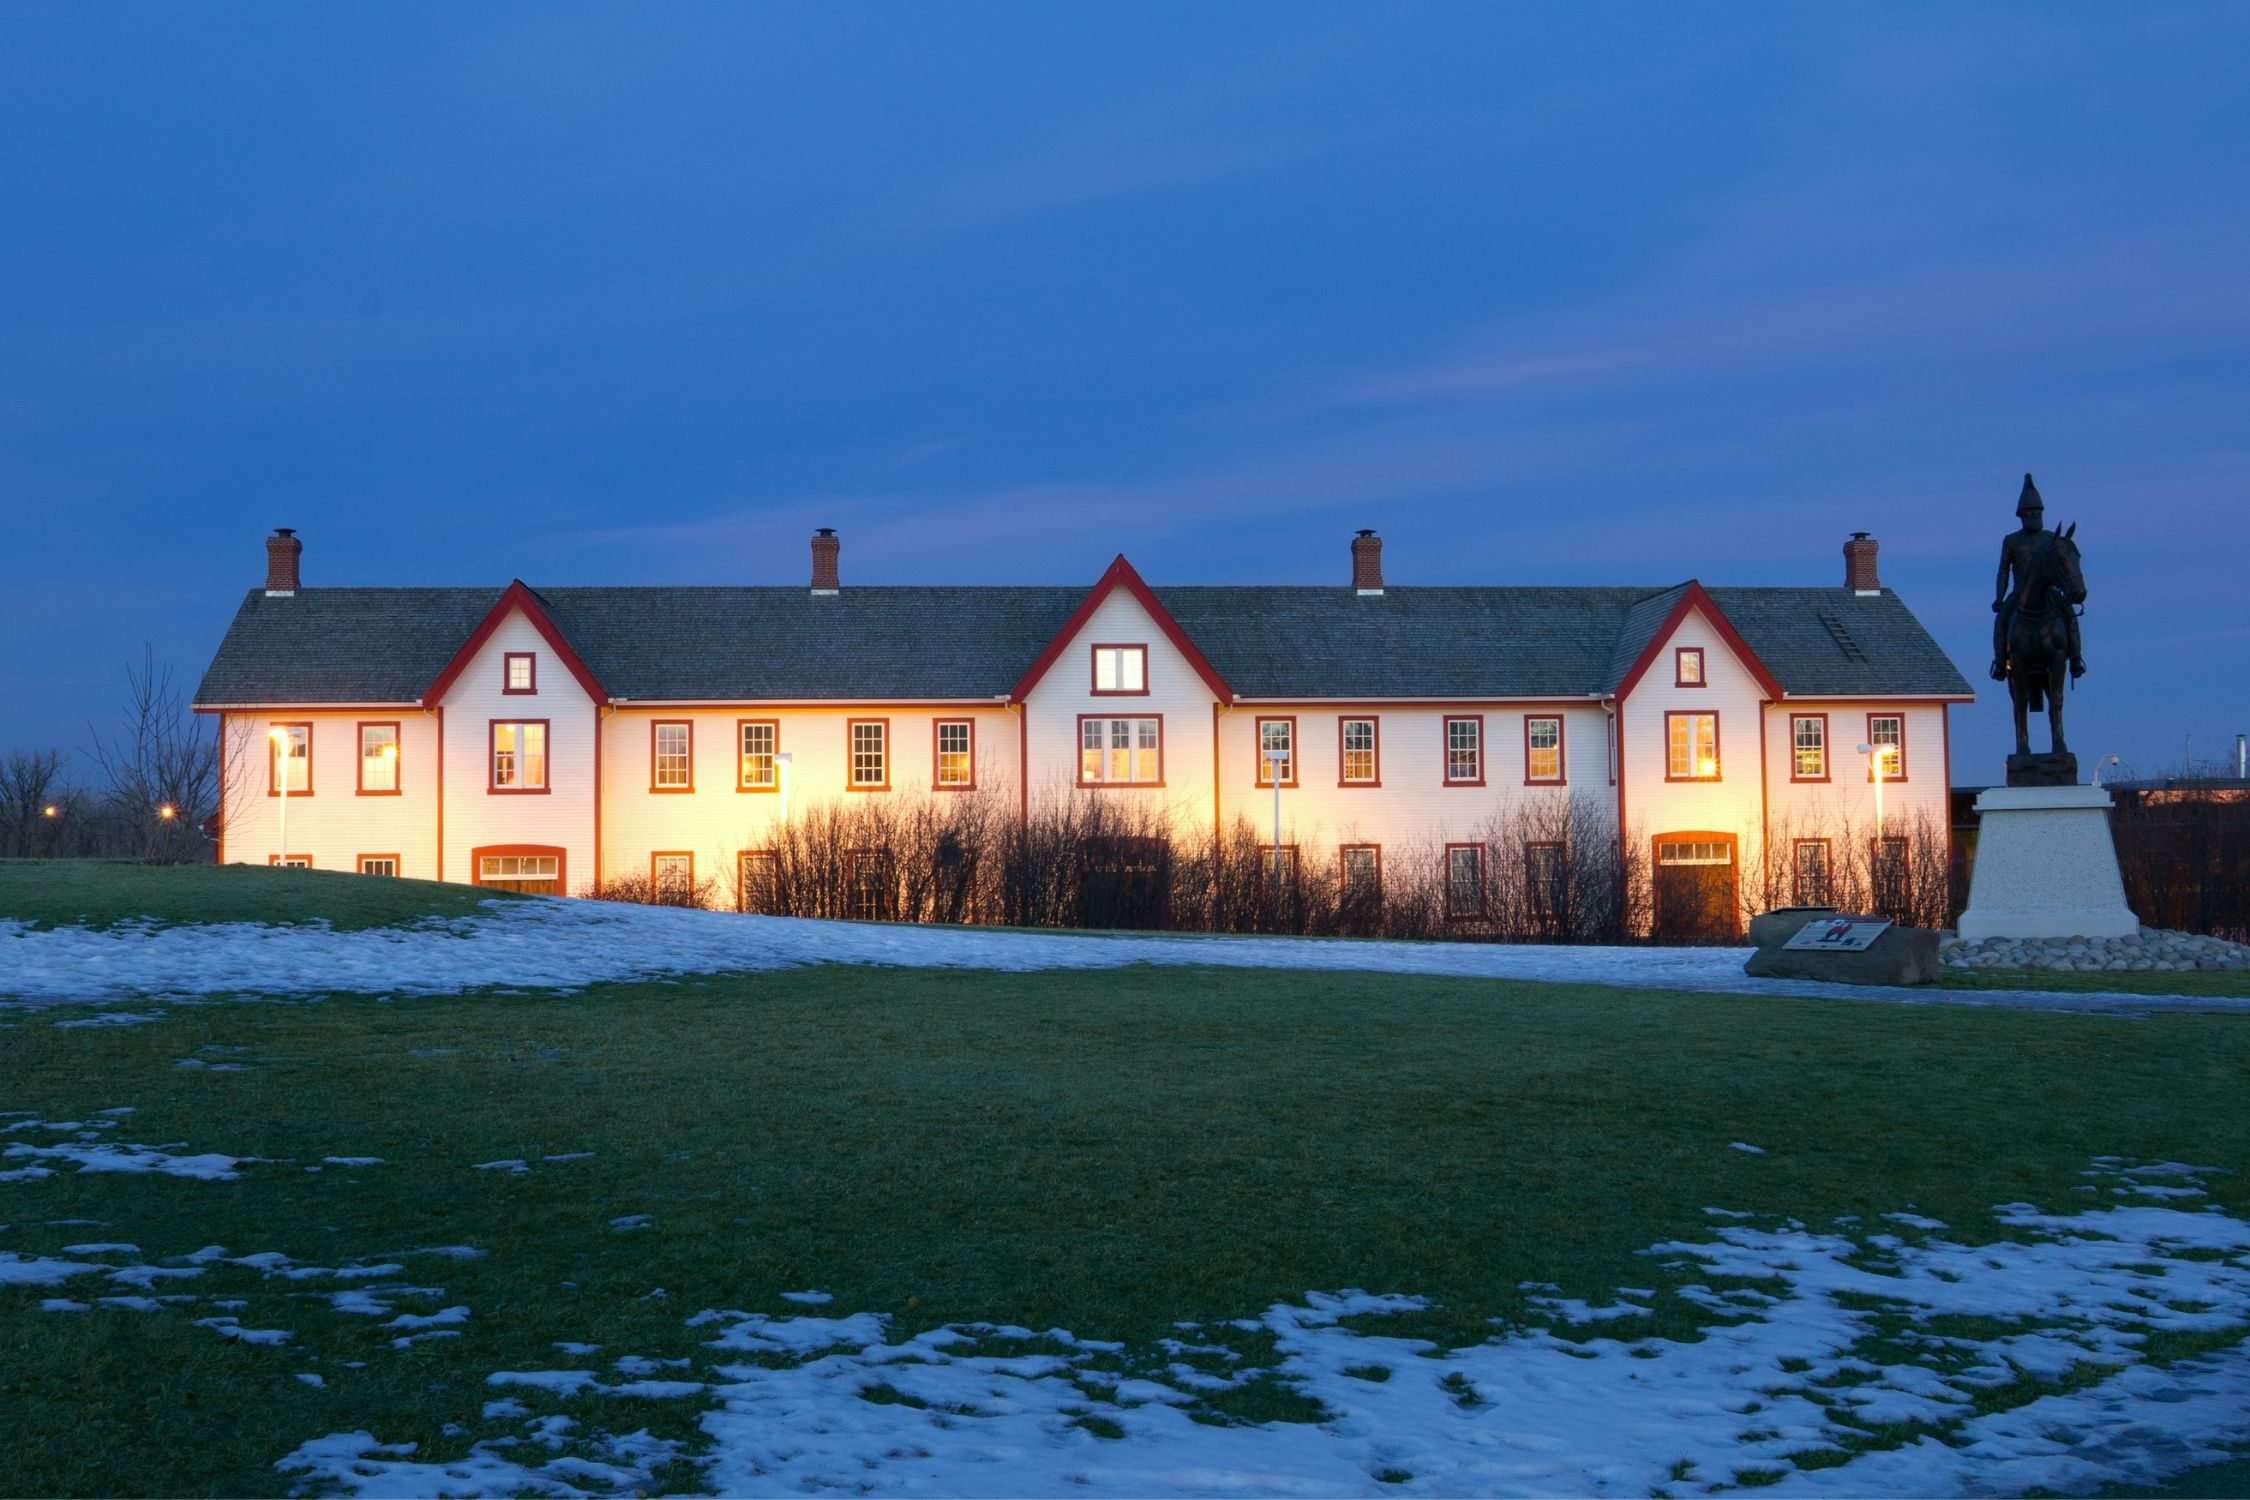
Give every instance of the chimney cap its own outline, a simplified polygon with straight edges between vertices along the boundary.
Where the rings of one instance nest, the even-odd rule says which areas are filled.
[[[1854,540],[1865,540],[1872,534],[1867,531],[1856,531],[1850,534]]]
[[[1356,531],[1356,535],[1363,538],[1376,536],[1376,529],[1370,528],[1363,528]]]
[[[290,538],[295,536],[295,528],[289,527],[276,527],[274,530],[274,535],[282,538]]]
[[[816,529],[816,535],[824,537],[830,537],[836,534],[835,528],[829,527],[820,527]]]

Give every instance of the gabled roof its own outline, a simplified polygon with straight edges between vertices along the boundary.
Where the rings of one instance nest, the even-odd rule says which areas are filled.
[[[505,620],[520,611],[596,705],[609,703],[609,695],[553,622],[545,602],[518,580],[512,582],[447,664],[421,694],[421,704],[426,707],[436,704]]]
[[[1735,657],[1760,685],[1768,701],[1782,698],[1785,690],[1754,649],[1743,639],[1725,613],[1696,580],[1691,581],[1636,605],[1629,613],[1612,656],[1612,670],[1644,627],[1649,627],[1645,639],[1620,677],[1605,686],[1604,696],[1623,696],[1630,693],[1662,652],[1663,647],[1690,613],[1702,612]],[[1660,604],[1664,607],[1660,617],[1656,611]]]
[[[1005,700],[1092,597],[1083,587],[854,587],[824,598],[800,588],[654,587],[527,588],[556,633],[613,701],[674,702]],[[1551,699],[1613,693],[1690,587],[1391,588],[1366,598],[1343,586],[1146,587],[1147,596],[1188,641],[1229,695],[1240,699]],[[250,590],[195,695],[200,707],[420,702],[510,590],[487,588],[307,589],[280,600]],[[1711,588],[1704,595],[1788,696],[1970,696],[1969,685],[1894,593],[1860,596],[1844,588]]]
[[[1235,693],[1169,611],[1152,592],[1123,555],[1119,554],[1011,689],[1011,700],[1022,702],[1084,628],[1101,605],[1119,588],[1127,591],[1221,702],[1233,702]]]

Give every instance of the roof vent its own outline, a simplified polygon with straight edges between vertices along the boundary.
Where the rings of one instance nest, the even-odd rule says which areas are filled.
[[[277,528],[266,541],[267,569],[265,591],[266,597],[292,597],[299,587],[299,562],[303,544],[297,539],[293,528]]]
[[[840,592],[839,558],[840,540],[833,528],[823,527],[817,530],[811,541],[812,559],[811,593],[815,596],[834,596]]]
[[[1354,587],[1359,596],[1381,596],[1384,591],[1381,562],[1382,541],[1373,529],[1360,529],[1351,543]]]

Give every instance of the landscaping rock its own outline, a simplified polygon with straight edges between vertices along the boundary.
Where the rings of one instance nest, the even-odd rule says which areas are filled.
[[[1748,936],[1753,946],[1761,948],[1785,943],[1813,919],[1833,916],[1836,910],[1831,906],[1792,906],[1780,908],[1754,916],[1750,920]]]
[[[2250,947],[2218,938],[2144,927],[2136,933],[2119,938],[2066,937],[2049,939],[1993,938],[1971,943],[1950,932],[1942,935],[1941,958],[1947,967],[1987,970],[2041,972],[2250,972]]]
[[[1790,950],[1782,945],[1805,921],[1800,921],[1777,941],[1761,945],[1745,965],[1745,973],[1754,977],[1796,979],[1860,985],[1917,985],[1935,983],[1943,974],[1938,931],[1893,926],[1883,931],[1866,950],[1855,952]]]

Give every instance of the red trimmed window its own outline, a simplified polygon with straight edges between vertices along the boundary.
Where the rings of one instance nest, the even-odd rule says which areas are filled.
[[[1870,713],[1867,717],[1867,742],[1871,747],[1869,779],[1873,780],[1875,764],[1879,759],[1883,767],[1883,779],[1887,782],[1903,782],[1908,778],[1903,713]]]
[[[359,748],[357,791],[358,795],[394,795],[399,792],[400,724],[396,721],[364,722],[358,724]]]
[[[364,855],[357,856],[356,865],[357,874],[396,878],[399,874],[400,860],[397,855]]]
[[[1132,696],[1149,694],[1146,644],[1094,644],[1091,653],[1091,693],[1096,696]]]
[[[1666,712],[1667,764],[1666,780],[1671,781],[1715,781],[1721,779],[1720,746],[1717,713]]]
[[[1444,780],[1447,785],[1480,786],[1485,783],[1483,748],[1483,717],[1479,716],[1446,717],[1443,722],[1444,748]]]
[[[1556,841],[1528,842],[1525,847],[1526,896],[1530,915],[1543,921],[1556,918],[1564,908],[1564,891],[1562,845]]]
[[[1486,914],[1484,867],[1484,847],[1480,844],[1448,844],[1445,849],[1446,869],[1446,914],[1449,919],[1479,919]]]
[[[1705,673],[1705,654],[1702,647],[1681,647],[1675,649],[1675,685],[1684,688],[1700,688],[1708,685]]]
[[[507,695],[522,695],[536,693],[536,653],[525,652],[504,654],[504,680],[503,693]]]
[[[1275,785],[1275,757],[1279,757],[1279,785],[1287,789],[1298,786],[1297,719],[1293,716],[1256,719],[1257,761],[1255,767],[1255,786],[1271,788]]]
[[[1528,716],[1525,721],[1525,784],[1565,785],[1563,719],[1558,715]]]
[[[769,792],[778,790],[778,755],[779,721],[771,719],[738,720],[738,790],[749,792]]]
[[[694,857],[692,851],[669,851],[651,853],[651,895],[657,902],[669,904],[693,903],[695,890]]]
[[[1295,893],[1299,876],[1298,848],[1293,845],[1276,846],[1269,844],[1261,848],[1261,879],[1267,894],[1278,890],[1284,897]]]
[[[739,855],[737,905],[740,911],[752,914],[772,914],[777,910],[776,859],[771,850],[745,850]]]
[[[939,719],[933,725],[933,787],[939,790],[954,791],[973,790],[975,786],[974,763],[975,724],[972,719]]]
[[[1793,843],[1793,903],[1802,906],[1831,906],[1830,847],[1827,839],[1800,839]]]
[[[285,858],[277,854],[268,856],[269,867],[282,867],[304,869],[312,869],[312,861],[309,855],[296,854],[290,855]]]
[[[311,722],[273,723],[268,729],[269,795],[281,795],[284,784],[290,797],[309,796],[312,792],[312,740],[313,726]]]
[[[1379,720],[1369,717],[1346,717],[1339,720],[1339,786],[1380,787],[1379,737]]]
[[[490,726],[490,791],[497,793],[542,793],[548,791],[548,720],[493,720]]]
[[[1829,780],[1828,749],[1828,719],[1826,714],[1804,714],[1791,716],[1791,780],[1802,782],[1824,782]]]
[[[651,793],[689,793],[693,791],[693,723],[687,720],[655,720],[651,726]]]
[[[1120,717],[1082,714],[1079,718],[1080,746],[1079,785],[1086,787],[1111,786],[1163,786],[1162,716]]]
[[[849,720],[847,725],[848,745],[847,789],[857,791],[882,791],[889,790],[888,719]]]

